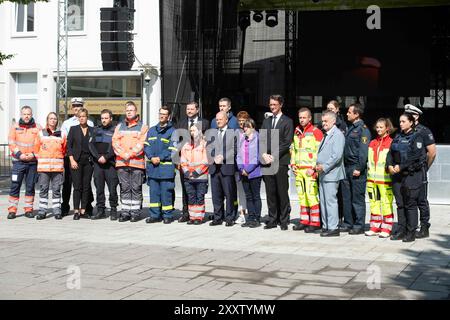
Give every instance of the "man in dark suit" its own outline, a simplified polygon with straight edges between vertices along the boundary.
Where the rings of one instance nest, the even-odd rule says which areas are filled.
[[[264,174],[264,180],[266,187],[266,194],[269,213],[269,218],[264,229],[276,228],[278,223],[282,230],[287,230],[289,222],[291,209],[289,195],[288,166],[290,163],[290,147],[294,132],[293,120],[283,114],[281,110],[283,106],[284,100],[281,95],[271,95],[269,105],[272,116],[265,119],[261,128],[267,130],[267,140],[262,138],[262,142],[268,151],[262,154],[262,160],[266,167],[270,166],[277,167],[278,164],[278,170],[272,174]],[[271,129],[278,130],[278,141],[274,141],[272,149]]]
[[[235,218],[237,213],[235,204],[236,198],[236,188],[235,175],[236,169],[235,165],[236,143],[235,132],[231,129],[228,130],[228,118],[226,112],[222,111],[216,114],[217,130],[213,142],[209,144],[209,148],[214,147],[208,152],[213,159],[209,168],[209,173],[211,176],[211,187],[214,212],[214,218],[210,225],[212,226],[221,225],[225,219],[227,227],[233,226]],[[226,203],[226,210],[224,210],[224,199]]]
[[[201,126],[202,133],[203,133],[210,128],[210,122],[206,119],[199,117],[199,106],[197,102],[194,101],[187,104],[186,109],[186,118],[184,118],[177,124],[176,129],[182,129],[189,130],[192,125],[197,125],[198,122]],[[185,222],[189,221],[188,202],[188,198],[184,183],[184,175],[180,170],[180,175],[179,173],[182,188],[183,206],[183,211],[182,215],[178,220],[178,222]],[[184,144],[186,141],[181,142]],[[179,165],[178,167],[179,171],[180,169]],[[178,149],[181,150],[181,147]]]

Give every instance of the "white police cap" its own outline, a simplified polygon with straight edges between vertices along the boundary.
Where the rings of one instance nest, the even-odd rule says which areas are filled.
[[[77,105],[83,105],[84,103],[84,102],[83,98],[79,97],[76,97],[71,99],[71,104],[74,105],[74,104]]]
[[[404,106],[406,114],[407,113],[409,113],[417,115],[422,115],[423,113],[419,108],[411,104],[407,104]]]

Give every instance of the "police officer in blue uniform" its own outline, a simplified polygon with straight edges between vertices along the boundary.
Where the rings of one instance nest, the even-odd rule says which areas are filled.
[[[172,160],[172,156],[178,151],[172,140],[172,135],[175,129],[169,120],[171,113],[170,107],[162,106],[159,111],[159,124],[150,128],[147,134],[144,151],[149,161],[147,164],[147,180],[150,190],[150,197],[149,216],[146,220],[147,223],[154,223],[164,221],[164,224],[170,224],[173,220],[173,200],[175,184],[175,167]]]
[[[115,167],[115,154],[112,145],[112,137],[114,133],[115,127],[112,122],[112,112],[105,108],[101,113],[101,125],[95,128],[93,139],[90,141],[89,148],[94,161],[94,181],[96,188],[96,201],[97,213],[91,219],[100,219],[105,217],[105,182],[108,187],[109,192],[110,214],[110,220],[117,220],[117,216],[118,196],[117,189],[119,182],[118,176]]]
[[[424,113],[419,108],[415,106],[410,104],[405,104],[405,113],[409,113],[412,114],[415,120],[415,127],[418,132],[422,137],[424,145],[426,149],[427,155],[427,165],[426,169],[428,171],[435,159],[437,151],[435,142],[433,134],[430,129],[419,122],[419,117]],[[419,197],[419,204],[418,204],[420,215],[420,230],[416,232],[416,238],[424,238],[429,237],[430,219],[430,208],[427,197],[427,190],[428,184],[424,183],[421,190]]]
[[[404,242],[411,242],[415,240],[415,235],[418,222],[418,206],[420,199],[420,193],[427,179],[426,170],[426,163],[427,155],[422,135],[415,129],[415,120],[411,114],[405,113],[400,116],[400,124],[401,132],[394,139],[391,145],[387,158],[386,165],[393,178],[393,190],[397,205],[398,225],[397,229],[391,237],[391,240],[401,240]]]
[[[351,123],[345,135],[346,139],[344,154],[344,161],[346,177],[342,182],[343,210],[344,220],[340,232],[348,232],[353,235],[364,233],[366,209],[365,196],[367,177],[367,168],[368,146],[371,139],[371,135],[369,130],[361,118],[363,114],[363,107],[358,103],[354,103],[349,106],[347,114],[348,121]]]

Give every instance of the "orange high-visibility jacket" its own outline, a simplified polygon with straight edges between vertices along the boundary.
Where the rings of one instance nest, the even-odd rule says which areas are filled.
[[[116,167],[132,167],[140,169],[145,169],[145,162],[144,145],[148,129],[148,126],[143,124],[137,119],[129,122],[125,120],[116,126],[112,140],[112,146],[116,156]]]
[[[48,128],[40,131],[36,139],[36,143],[38,151],[37,157],[38,161],[38,166],[37,168],[38,172],[64,172],[64,158],[66,150],[67,139],[61,135],[61,131],[57,131],[53,132]]]
[[[41,127],[33,122],[29,125],[25,125],[17,123],[12,126],[10,130],[8,138],[9,146],[12,158],[12,161],[19,161],[21,154],[32,153],[36,155],[38,151],[35,144],[37,135],[38,135]]]
[[[208,159],[207,154],[206,141],[202,140],[198,145],[194,145],[191,143],[186,143],[183,147],[181,151],[181,157],[180,161],[182,170],[184,174],[191,173],[193,174],[192,179],[199,180],[208,180]]]

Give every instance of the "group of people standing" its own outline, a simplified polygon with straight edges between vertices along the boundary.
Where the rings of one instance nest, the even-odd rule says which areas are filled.
[[[295,129],[292,120],[282,112],[284,101],[281,95],[272,95],[269,99],[270,112],[265,118],[259,131],[247,112],[241,111],[235,117],[231,111],[231,100],[225,97],[219,100],[219,111],[211,122],[199,116],[199,106],[195,101],[186,105],[186,119],[174,125],[171,120],[171,108],[164,106],[160,107],[158,124],[150,128],[140,121],[135,104],[130,101],[125,104],[125,118],[114,127],[112,111],[106,110],[101,111],[101,125],[94,128],[81,98],[72,99],[73,117],[65,121],[58,131],[58,116],[53,112],[49,114],[44,129],[34,122],[31,107],[22,107],[20,121],[11,128],[9,142],[13,163],[8,219],[14,219],[16,215],[22,181],[26,182],[25,205],[25,217],[33,217],[34,188],[37,181],[40,189],[38,219],[45,219],[50,208],[58,220],[69,213],[69,200],[73,186],[74,220],[87,217],[98,219],[106,217],[105,183],[108,188],[111,220],[137,222],[142,212],[142,184],[148,182],[150,195],[147,223],[163,222],[168,224],[174,221],[175,175],[179,170],[183,196],[182,216],[177,221],[197,225],[203,223],[209,216],[211,226],[225,225],[231,228],[238,220],[243,227],[255,228],[260,226],[262,205],[260,193],[262,181],[265,182],[268,211],[264,229],[280,228],[286,231],[290,222],[289,169],[294,174],[300,205],[300,222],[294,225],[293,230],[317,233],[324,237],[339,236],[341,232],[401,240],[408,242],[429,236],[429,206],[427,200],[427,172],[437,154],[433,136],[429,129],[418,123],[422,110],[409,104],[399,119],[401,132],[393,138],[394,126],[388,118],[378,118],[374,128],[378,135],[372,141],[370,131],[361,119],[365,111],[359,103],[350,104],[347,114],[348,125],[339,112],[340,107],[337,101],[330,101],[322,115],[320,127],[313,126],[311,109],[301,107],[298,113],[299,124]],[[210,180],[214,215],[206,216],[205,199]],[[366,190],[369,196],[371,217],[369,230],[365,232]],[[394,220],[393,203],[394,196],[397,204],[398,229],[392,233]],[[93,196],[91,186],[92,174],[96,189],[96,214],[92,208]],[[117,210],[119,197],[116,190],[120,186],[121,211]],[[416,231],[418,224],[418,208],[420,208],[420,230]],[[50,187],[53,195],[51,205],[48,196]]]

